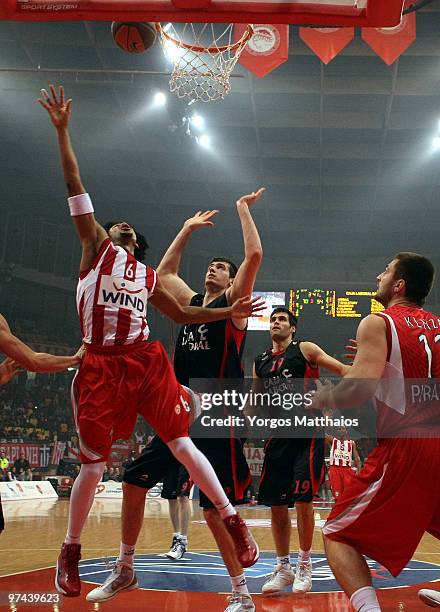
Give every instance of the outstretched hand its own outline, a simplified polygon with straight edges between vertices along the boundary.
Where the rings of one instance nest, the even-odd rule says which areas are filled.
[[[86,350],[86,346],[83,344],[82,344],[77,351],[74,356],[77,360],[77,363],[80,363],[85,354]]]
[[[241,196],[237,202],[237,206],[245,204],[245,205],[250,206],[254,204],[260,199],[264,192],[266,188],[262,187],[255,192],[253,192],[250,194]]]
[[[321,410],[329,409],[333,408],[330,396],[334,386],[327,378],[322,382],[318,378],[313,382],[315,382],[316,386],[316,390],[313,394],[311,406],[308,406],[309,409],[314,410],[318,409]]]
[[[71,111],[72,99],[65,100],[64,87],[60,85],[58,94],[55,87],[51,83],[50,88],[50,95],[45,88],[41,90],[42,98],[39,98],[38,101],[42,107],[46,109],[52,122],[56,129],[67,127],[71,116]]]
[[[0,385],[6,384],[23,369],[18,363],[11,358],[6,358],[0,365]]]
[[[192,217],[186,220],[183,227],[192,231],[204,227],[211,227],[215,224],[211,220],[214,216],[218,214],[219,210],[208,210],[203,212],[199,211]]]
[[[257,297],[253,298],[250,296],[246,296],[238,299],[231,305],[232,311],[232,318],[241,319],[247,318],[251,316],[260,316],[262,312],[266,307],[266,303],[261,297]]]

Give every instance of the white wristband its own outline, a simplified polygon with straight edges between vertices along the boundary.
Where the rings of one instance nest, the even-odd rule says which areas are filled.
[[[68,198],[68,203],[70,211],[70,216],[78,216],[93,213],[94,209],[90,197],[88,193],[86,193],[73,196]]]

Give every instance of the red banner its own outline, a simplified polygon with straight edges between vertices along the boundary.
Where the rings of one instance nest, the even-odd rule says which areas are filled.
[[[131,451],[135,451],[139,446],[130,440],[125,442],[116,443],[112,445],[111,453],[106,465],[110,467],[117,467],[121,468],[123,463],[127,460],[129,455]]]
[[[0,451],[4,452],[10,463],[10,467],[19,458],[20,452],[25,452],[25,457],[29,462],[31,468],[40,467],[47,467],[49,464],[49,460],[51,448],[49,445],[36,443],[0,443]]]
[[[254,34],[245,47],[240,57],[239,62],[251,72],[261,78],[265,76],[283,63],[288,59],[289,43],[289,26],[284,24],[279,25],[271,24],[257,24],[253,26],[254,30]],[[243,35],[246,25],[244,24],[235,24],[234,29],[234,43]]]
[[[0,443],[0,451],[4,452],[9,461],[11,469],[13,464],[19,457],[21,452],[25,452],[25,457],[29,462],[31,468],[44,468],[50,465],[58,465],[66,451],[66,456],[70,459],[75,459],[79,461],[79,449],[70,442],[56,442],[49,445],[44,443]],[[113,445],[108,462],[108,466],[121,467],[123,462],[126,461],[131,451],[135,450],[139,447],[134,442],[128,441]]]
[[[299,33],[300,37],[315,53],[321,60],[326,65],[335,58],[354,38],[354,28],[315,28],[299,27]]]
[[[402,17],[401,23],[397,26],[393,28],[362,28],[362,38],[371,48],[376,54],[380,56],[387,65],[393,64],[399,57],[416,39],[416,17],[415,13],[411,13]]]

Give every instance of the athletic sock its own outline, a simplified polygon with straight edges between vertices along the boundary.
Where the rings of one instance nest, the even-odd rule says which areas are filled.
[[[356,612],[380,612],[381,609],[377,598],[375,588],[367,586],[369,587],[363,587],[354,592],[351,597],[350,602]]]
[[[232,587],[232,591],[240,594],[249,595],[246,578],[244,574],[244,573],[239,576],[234,577],[230,577]]]
[[[226,506],[220,507],[216,507],[219,513],[221,518],[224,519],[228,517],[236,514],[236,510],[235,509],[229,501]]]
[[[80,536],[73,536],[68,533],[67,534],[64,541],[67,544],[80,544]]]
[[[120,545],[120,551],[118,560],[123,562],[128,565],[133,566],[134,560],[135,546],[133,545],[128,545],[121,542]]]
[[[181,537],[181,533],[179,532],[174,532],[173,535],[173,539],[177,538],[178,539],[182,538]]]
[[[290,559],[289,555],[285,556],[277,556],[277,565],[281,566],[281,569],[285,570],[289,570],[291,568]]]
[[[298,562],[309,562],[310,560],[310,549],[306,551],[304,551],[301,549],[299,549],[298,556]]]

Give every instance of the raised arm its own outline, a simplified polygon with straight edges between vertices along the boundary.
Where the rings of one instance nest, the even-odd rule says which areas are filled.
[[[31,371],[40,372],[52,372],[61,371],[79,364],[82,359],[79,353],[72,356],[56,356],[45,353],[37,353],[11,333],[9,326],[5,319],[0,314],[0,351],[19,364],[24,368]]]
[[[346,375],[350,370],[351,366],[344,364],[326,353],[323,349],[314,343],[305,341],[300,343],[300,349],[304,356],[308,362],[342,377]]]
[[[214,223],[210,220],[219,212],[216,210],[209,210],[204,212],[199,211],[192,217],[186,220],[183,226],[167,250],[157,268],[157,272],[165,289],[174,295],[179,304],[184,305],[188,305],[196,292],[189,287],[179,275],[180,264],[182,254],[193,231],[203,227],[212,227]]]
[[[228,303],[252,293],[257,275],[262,259],[263,250],[257,228],[250,212],[250,206],[254,205],[261,197],[266,188],[260,188],[258,191],[241,197],[236,203],[237,210],[241,223],[244,245],[244,258],[238,270],[232,286],[227,291],[227,295]],[[235,325],[241,327],[247,323],[243,320],[234,321]]]
[[[96,222],[93,212],[93,208],[82,183],[78,162],[71,141],[68,127],[71,115],[72,99],[65,101],[64,89],[61,85],[57,94],[54,85],[50,85],[50,95],[46,90],[42,90],[42,99],[37,100],[45,108],[56,130],[63,173],[69,197],[69,204],[72,218],[82,246],[81,270],[89,269],[102,243],[108,236],[104,229]]]
[[[158,275],[157,282],[154,293],[149,299],[150,303],[161,312],[177,323],[208,323],[214,321],[231,318],[242,317],[247,317],[253,314],[257,314],[264,309],[265,305],[261,300],[253,299],[247,297],[236,300],[232,305],[224,308],[210,308],[190,306],[182,306],[177,300],[163,285],[161,280]]]

